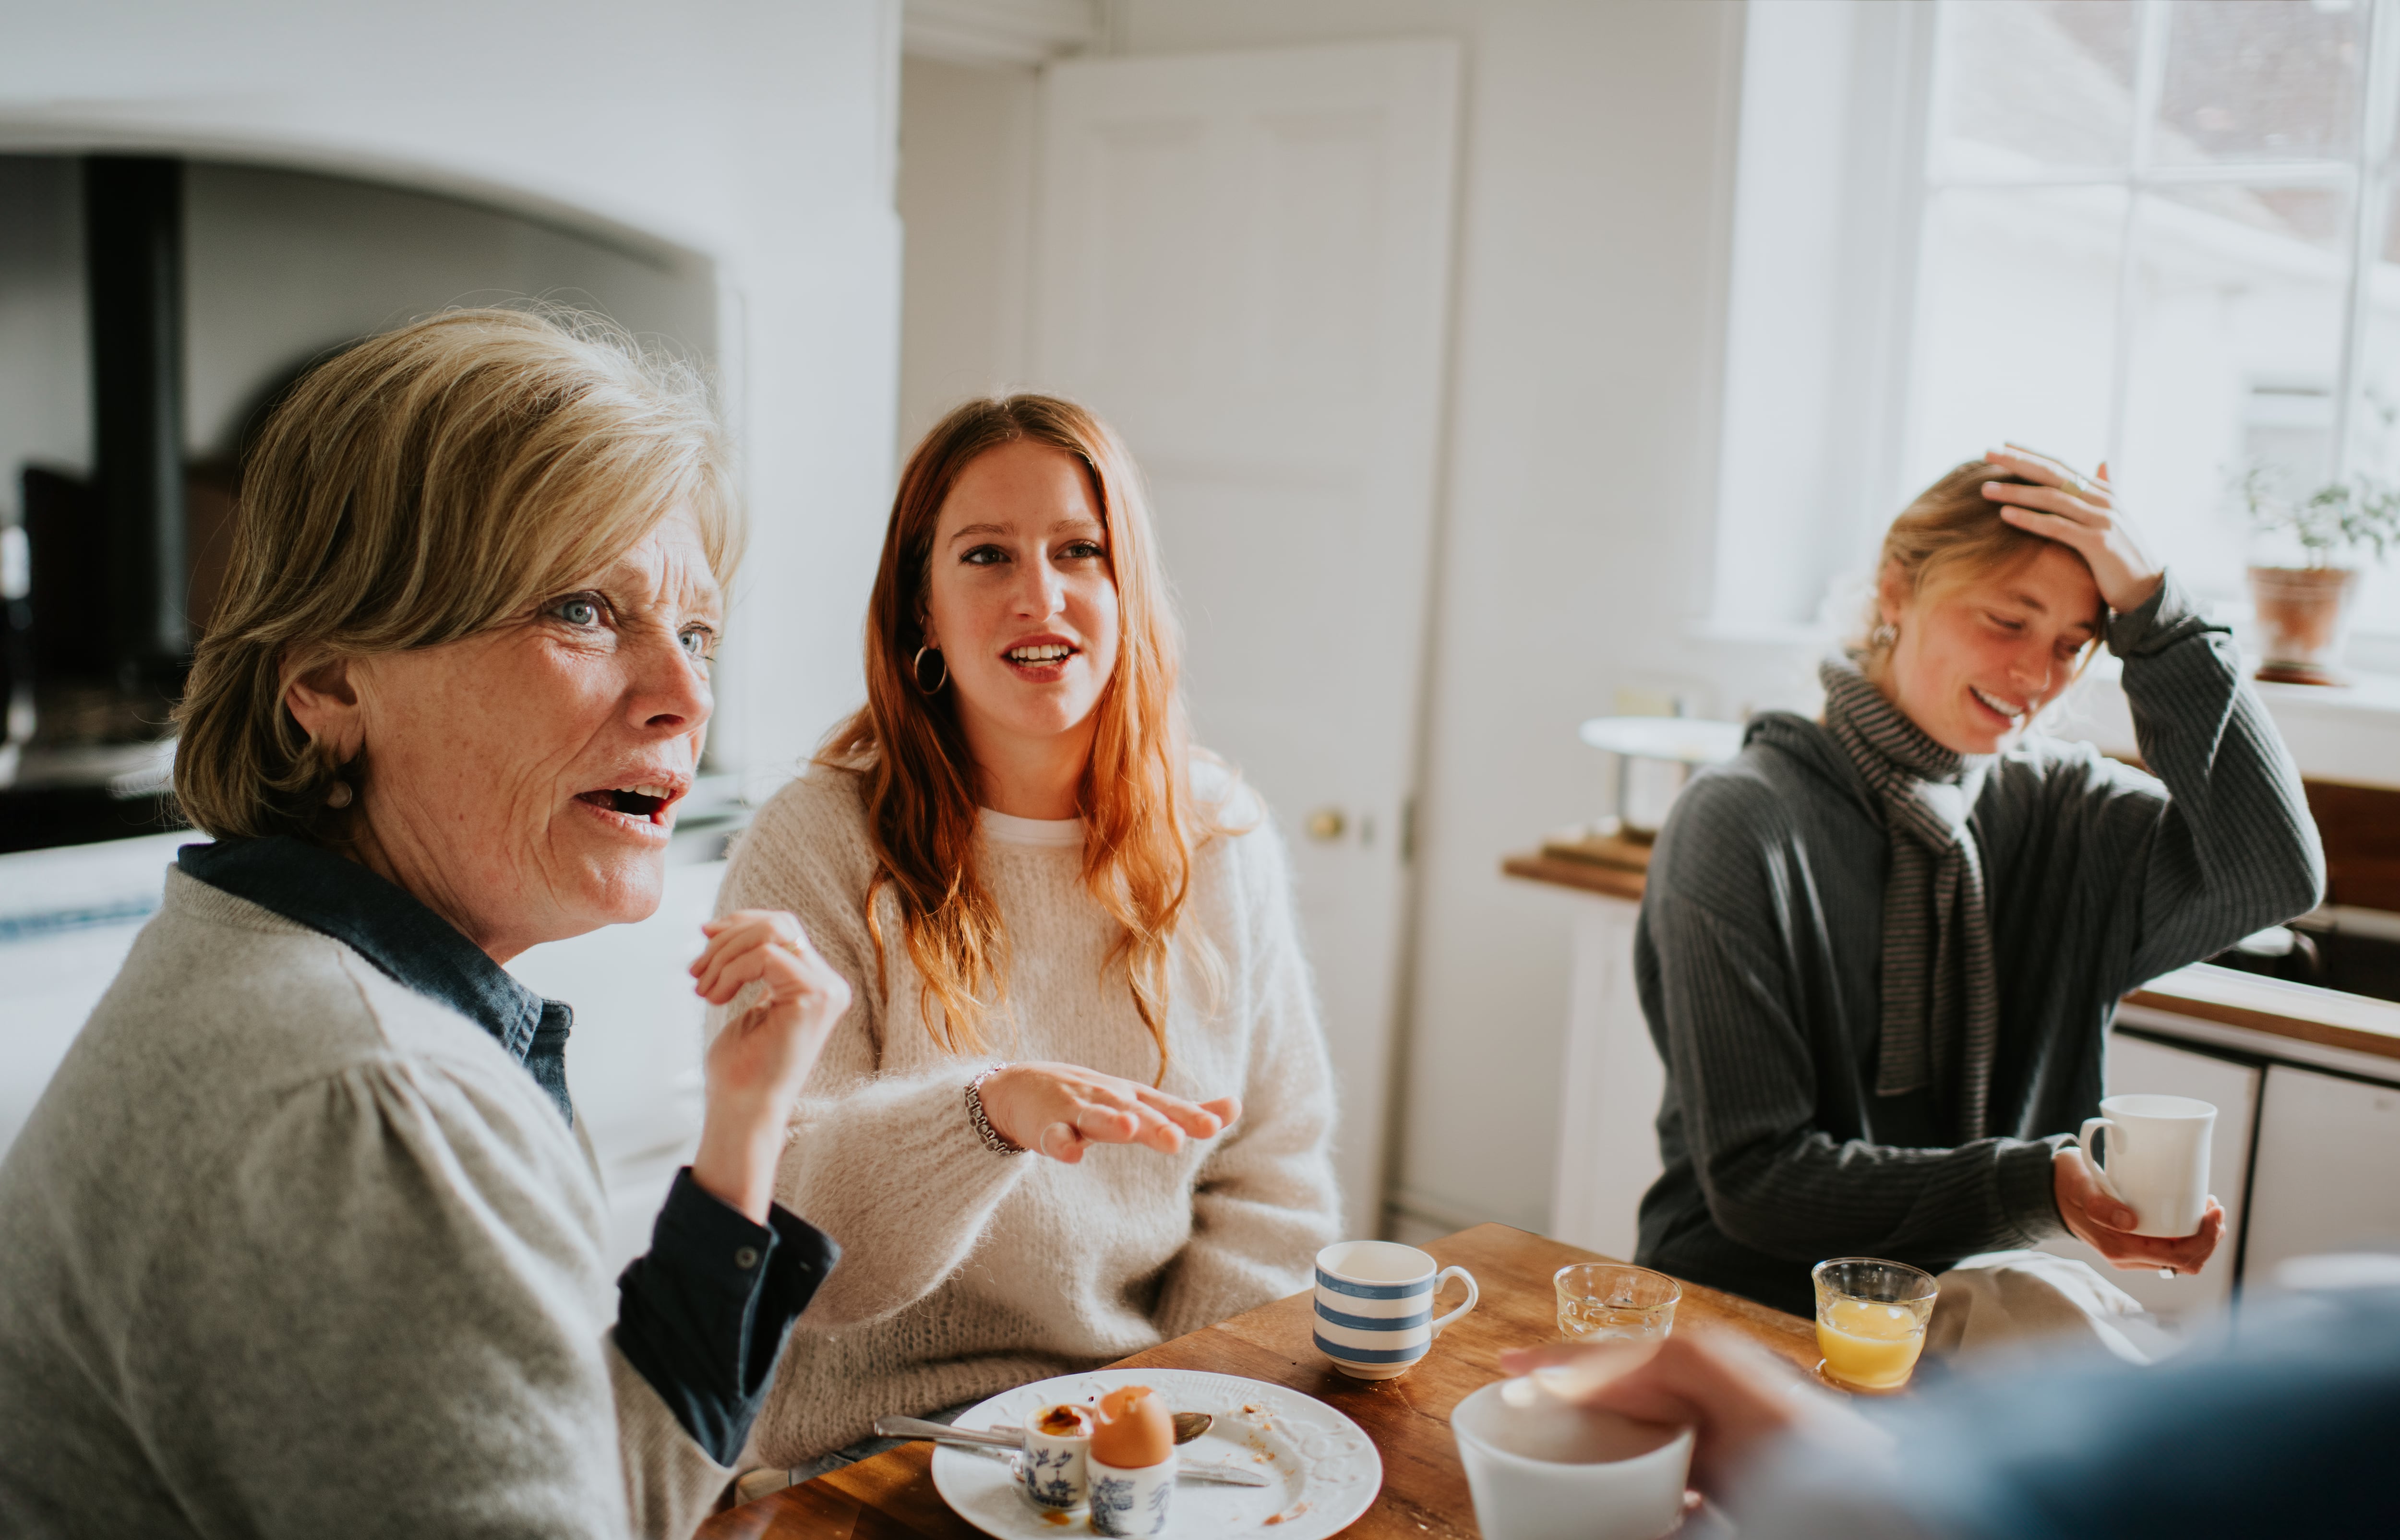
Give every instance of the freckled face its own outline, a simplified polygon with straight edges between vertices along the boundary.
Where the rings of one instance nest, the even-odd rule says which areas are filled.
[[[657,907],[676,802],[691,789],[712,705],[707,664],[721,625],[722,601],[691,513],[678,511],[604,571],[519,618],[450,644],[370,658],[356,669],[367,765],[359,805],[374,839],[407,887],[497,955],[648,916]]]
[[[1095,729],[1094,710],[1113,670],[1118,652],[1119,607],[1104,523],[1084,464],[1064,451],[1020,440],[986,452],[968,465],[941,507],[931,552],[923,619],[928,643],[941,651],[970,743],[1048,740]]]
[[[1889,582],[1883,599],[1883,617],[1901,632],[1878,680],[1895,702],[1928,735],[1958,754],[1995,754],[2071,683],[2079,656],[2095,636],[2101,606],[2097,586],[2082,558],[2062,546],[2045,546],[2015,571],[1937,580],[1923,593],[1895,593]]]

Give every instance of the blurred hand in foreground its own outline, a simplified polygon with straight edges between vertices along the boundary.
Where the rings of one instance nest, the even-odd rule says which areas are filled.
[[[1716,1501],[1757,1462],[1766,1445],[1788,1433],[1839,1438],[1872,1450],[1886,1436],[1832,1397],[1820,1395],[1791,1367],[1746,1342],[1678,1335],[1656,1342],[1604,1342],[1511,1349],[1503,1355],[1502,1368],[1513,1375],[1530,1375],[1562,1400],[1646,1421],[1692,1426],[1696,1433],[1691,1479],[1694,1486]]]

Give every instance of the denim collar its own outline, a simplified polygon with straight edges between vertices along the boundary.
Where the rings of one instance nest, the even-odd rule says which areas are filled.
[[[295,838],[274,836],[183,846],[176,862],[184,874],[343,942],[396,982],[453,1010],[482,1028],[533,1075],[572,1125],[575,1117],[564,1076],[564,1051],[573,1015],[566,1003],[544,999],[519,982],[448,922],[405,891],[360,864]]]

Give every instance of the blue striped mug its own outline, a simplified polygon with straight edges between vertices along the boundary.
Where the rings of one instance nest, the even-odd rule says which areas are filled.
[[[1314,1343],[1343,1375],[1377,1381],[1401,1375],[1425,1355],[1441,1329],[1474,1308],[1480,1295],[1475,1279],[1463,1267],[1440,1267],[1433,1257],[1413,1247],[1384,1241],[1351,1241],[1330,1246],[1316,1254]],[[1433,1315],[1434,1299],[1443,1284],[1455,1276],[1468,1290],[1465,1302],[1437,1319]]]

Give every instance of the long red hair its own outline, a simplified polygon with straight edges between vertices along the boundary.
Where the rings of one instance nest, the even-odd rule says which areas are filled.
[[[1173,937],[1189,894],[1196,849],[1223,827],[1192,792],[1190,739],[1179,688],[1180,643],[1139,478],[1121,439],[1081,405],[1051,396],[1021,394],[970,402],[948,414],[914,449],[899,481],[866,621],[866,704],[827,737],[818,762],[859,772],[878,867],[866,893],[866,917],[883,976],[886,943],[876,898],[887,883],[896,894],[906,947],[923,980],[920,1002],[930,1032],[951,1054],[983,1052],[986,1014],[1005,996],[1009,955],[1000,907],[978,877],[975,854],[979,830],[976,770],[948,689],[928,696],[914,675],[938,513],[962,471],[981,454],[1020,440],[1055,447],[1081,461],[1101,512],[1120,615],[1117,661],[1096,705],[1097,729],[1077,797],[1086,827],[1082,875],[1087,890],[1123,928],[1108,964],[1122,963],[1136,1009],[1156,1043],[1164,1080]],[[1218,960],[1203,946],[1194,960],[1210,974]]]

